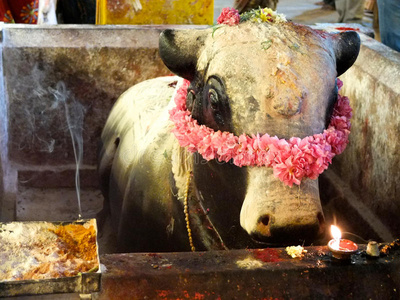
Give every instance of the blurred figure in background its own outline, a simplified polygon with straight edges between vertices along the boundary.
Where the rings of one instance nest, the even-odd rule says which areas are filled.
[[[234,8],[237,9],[239,13],[245,12],[254,9],[258,9],[259,7],[263,8],[267,7],[272,9],[272,10],[276,11],[278,0],[235,0],[234,4]]]
[[[341,23],[361,23],[364,14],[364,10],[365,0],[335,0],[335,5],[337,13],[338,11],[339,17],[338,22]],[[395,0],[398,1],[400,0]]]
[[[320,9],[327,10],[335,10],[335,1],[333,0],[325,0],[315,3],[316,5],[320,5],[323,7]]]
[[[40,25],[44,24],[53,25],[57,24],[57,18],[56,14],[57,0],[39,0],[38,23]]]
[[[58,23],[67,24],[95,24],[96,8],[96,0],[39,0],[39,7],[38,24],[42,24],[53,25]]]
[[[96,12],[96,0],[58,0],[57,5],[57,16],[59,19],[60,23],[69,24],[95,24]],[[113,2],[119,3],[119,1],[115,1]],[[121,5],[124,3],[123,1]]]
[[[400,51],[400,0],[377,0],[378,5],[379,23],[379,29],[382,43],[397,51]]]

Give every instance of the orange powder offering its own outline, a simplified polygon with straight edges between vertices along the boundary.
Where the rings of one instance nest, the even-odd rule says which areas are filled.
[[[64,226],[59,226],[54,229],[49,229],[57,235],[65,247],[61,247],[60,251],[64,252],[66,254],[71,254],[86,261],[96,260],[97,256],[96,237],[96,232],[94,226],[90,226],[88,229],[83,226],[78,224],[69,224]]]
[[[46,279],[64,277],[75,276],[81,273],[98,271],[99,263],[97,254],[96,231],[96,223],[94,219],[89,221],[70,223],[72,224],[56,224],[48,222],[16,222],[0,224],[0,262],[0,281],[19,280]]]

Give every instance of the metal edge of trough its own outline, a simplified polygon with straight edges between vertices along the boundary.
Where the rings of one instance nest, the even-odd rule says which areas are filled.
[[[78,293],[85,294],[100,291],[101,273],[97,272],[95,273],[83,273],[76,276],[52,279],[36,280],[32,280],[12,281],[0,282],[0,297],[23,296],[62,293]]]
[[[101,274],[99,248],[97,238],[97,224],[96,219],[82,219],[74,221],[29,221],[19,222],[15,221],[11,223],[50,223],[56,225],[81,224],[85,224],[93,220],[95,226],[98,269],[96,272],[83,272],[75,276],[55,278],[31,280],[7,281],[0,281],[0,297],[27,296],[31,296],[49,294],[72,293],[88,294],[100,291],[101,283]]]

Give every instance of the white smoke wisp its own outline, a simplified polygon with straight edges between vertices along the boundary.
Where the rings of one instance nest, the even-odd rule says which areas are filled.
[[[72,142],[76,165],[75,177],[75,181],[79,212],[78,219],[82,219],[82,212],[80,194],[80,180],[79,171],[82,164],[83,158],[83,125],[86,109],[83,105],[73,97],[67,89],[65,84],[63,81],[59,81],[56,85],[56,89],[50,89],[50,92],[54,95],[55,101],[54,105],[63,104],[65,111],[65,115],[69,132],[70,132]]]

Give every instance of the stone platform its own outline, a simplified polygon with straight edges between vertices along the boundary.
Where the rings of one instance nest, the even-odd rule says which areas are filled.
[[[200,300],[215,299],[319,299],[398,299],[400,295],[400,250],[392,250],[389,255],[376,258],[368,257],[365,252],[366,245],[359,245],[359,251],[347,261],[338,260],[332,257],[331,253],[326,246],[305,247],[306,252],[302,258],[291,258],[284,248],[275,248],[184,253],[139,253],[102,255],[100,259],[102,265],[101,284],[101,291],[90,295],[81,295],[82,299],[158,299],[162,300],[177,299],[196,299]],[[13,298],[8,300],[23,300],[54,299],[54,295],[38,295]],[[81,299],[79,294],[59,294],[56,299],[65,300]]]
[[[364,251],[366,246],[361,244],[359,253],[355,254],[350,261],[340,261],[332,257],[327,247],[306,247],[307,252],[303,258],[291,258],[283,248],[269,248],[258,250],[241,250],[188,253],[169,253],[119,254],[105,255],[100,258],[106,269],[102,275],[102,291],[98,294],[92,295],[94,299],[282,299],[398,299],[400,295],[400,251],[395,251],[389,256],[376,259],[367,257]]]

